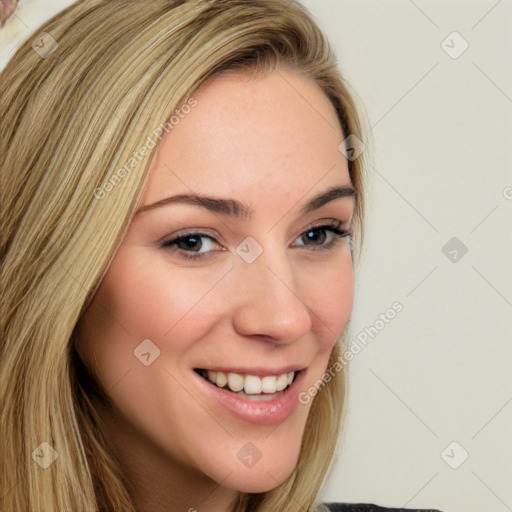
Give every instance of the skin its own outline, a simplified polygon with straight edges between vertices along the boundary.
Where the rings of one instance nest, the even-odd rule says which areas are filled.
[[[337,242],[329,249],[321,250],[307,239],[311,224],[333,219],[349,230],[354,206],[354,197],[338,198],[305,215],[299,211],[308,200],[332,187],[351,185],[346,158],[337,148],[344,137],[331,103],[314,81],[284,69],[260,78],[228,73],[207,82],[194,95],[199,104],[163,139],[152,165],[138,209],[173,195],[194,193],[240,200],[254,210],[250,220],[210,211],[200,206],[176,203],[137,213],[89,309],[81,320],[81,336],[75,347],[87,367],[96,374],[111,403],[101,410],[109,446],[116,451],[141,509],[149,512],[194,511],[228,512],[240,492],[267,492],[288,478],[295,467],[310,405],[300,404],[280,426],[261,426],[240,420],[205,396],[195,379],[193,368],[208,368],[214,365],[269,364],[280,367],[293,362],[307,368],[304,392],[325,372],[332,348],[349,319],[353,300],[353,268],[349,238],[334,237],[329,231],[313,231],[320,246],[333,239]],[[204,259],[186,260],[188,244],[163,248],[160,242],[191,228],[215,239],[201,238],[194,247],[206,252]],[[250,265],[237,254],[236,247],[249,235],[264,249],[261,255]],[[160,356],[146,367],[133,354],[143,339],[150,339],[160,350]],[[248,441],[257,446],[263,457],[250,469],[237,458],[237,453]]]

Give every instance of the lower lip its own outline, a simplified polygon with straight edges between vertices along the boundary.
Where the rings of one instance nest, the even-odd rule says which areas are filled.
[[[235,416],[250,423],[266,426],[278,425],[284,421],[295,409],[299,404],[298,396],[301,383],[303,379],[304,369],[296,375],[295,379],[290,386],[280,393],[276,398],[266,401],[255,401],[240,396],[232,392],[218,387],[195,372],[194,373],[208,395],[214,402],[218,403],[228,410]]]

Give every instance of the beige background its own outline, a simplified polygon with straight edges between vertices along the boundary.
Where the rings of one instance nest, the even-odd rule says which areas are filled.
[[[404,309],[374,336],[351,363],[349,405],[346,429],[334,468],[322,492],[325,501],[371,502],[398,507],[436,507],[446,512],[512,512],[512,183],[512,1],[303,0],[333,44],[343,72],[364,103],[374,142],[374,165],[372,169],[365,259],[359,273],[351,331],[352,339],[368,328],[397,300]],[[34,31],[41,22],[72,1],[24,1],[17,15],[0,33],[0,66],[4,66],[16,44]],[[441,250],[455,236],[457,244]]]

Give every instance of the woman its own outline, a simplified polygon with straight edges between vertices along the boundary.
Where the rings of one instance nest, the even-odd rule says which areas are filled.
[[[345,368],[339,361],[352,306],[354,262],[361,248],[364,189],[364,157],[356,147],[364,137],[356,109],[324,38],[305,10],[293,1],[192,0],[188,1],[153,0],[149,2],[81,0],[45,24],[36,36],[22,46],[3,71],[2,122],[2,372],[0,388],[2,436],[1,507],[7,511],[256,511],[385,510],[372,505],[321,504],[317,495],[331,463],[344,411]]]

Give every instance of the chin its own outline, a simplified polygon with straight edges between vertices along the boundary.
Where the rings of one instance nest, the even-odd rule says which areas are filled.
[[[228,477],[223,479],[221,475],[220,479],[224,481],[218,483],[224,487],[247,493],[264,493],[273,490],[287,480],[293,472],[295,468],[295,464],[286,465],[282,465],[278,468],[267,464],[259,467],[257,463],[253,468],[237,467],[231,468],[231,472]]]
[[[287,477],[278,479],[273,477],[275,475],[248,476],[244,476],[239,475],[233,477],[231,485],[226,486],[238,491],[248,493],[263,493],[268,492],[276,488],[284,482]],[[291,474],[291,470],[288,475]]]

